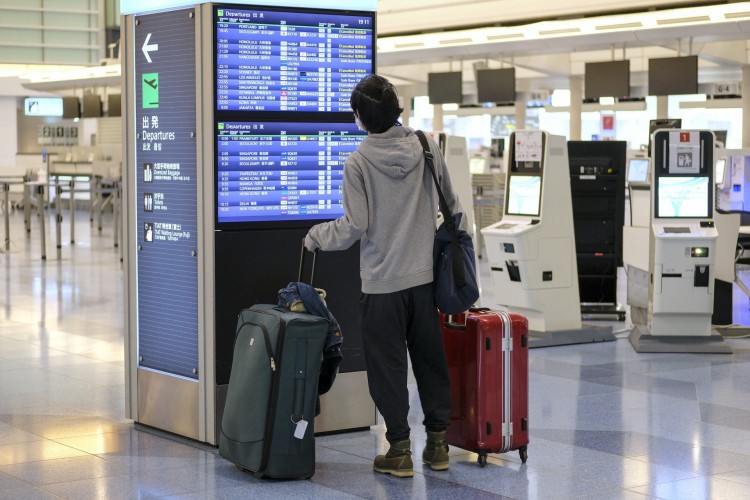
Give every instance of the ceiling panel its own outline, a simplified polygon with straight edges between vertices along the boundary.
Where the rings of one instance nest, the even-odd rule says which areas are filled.
[[[427,80],[427,73],[463,69],[465,93],[471,93],[474,77],[473,69],[477,63],[490,68],[516,66],[519,89],[564,88],[570,75],[583,75],[586,62],[594,62],[629,59],[633,85],[644,85],[649,58],[694,54],[699,56],[700,83],[741,81],[741,66],[749,62],[750,2],[730,3],[713,7],[687,8],[684,1],[680,7],[641,14],[626,14],[542,22],[516,26],[473,30],[439,31],[424,35],[391,37],[379,35],[378,71],[420,87]],[[488,3],[483,1],[449,2],[438,0],[416,1],[416,6],[425,11],[455,8],[459,4],[467,11],[472,11]],[[541,3],[534,0],[512,2],[499,0],[490,3],[521,9],[520,5],[532,6]],[[382,0],[379,8],[398,7],[403,14],[415,5]],[[547,10],[571,8],[576,4],[566,1]],[[625,2],[597,2],[615,9]],[[450,43],[454,39],[473,39],[469,44]],[[403,43],[406,49],[399,49],[397,43]],[[580,5],[592,5],[584,0]],[[661,2],[647,2],[652,6]]]
[[[482,25],[509,24],[550,19],[566,18],[594,14],[599,15],[614,12],[649,10],[654,8],[678,5],[682,7],[712,3],[698,0],[677,2],[673,0],[567,0],[471,0],[461,1],[439,0],[378,0],[378,31],[380,36],[449,29]]]

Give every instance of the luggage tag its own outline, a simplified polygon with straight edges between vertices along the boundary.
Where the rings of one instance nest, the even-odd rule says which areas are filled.
[[[307,421],[303,419],[301,419],[296,423],[296,427],[294,433],[294,437],[298,439],[303,439],[308,425]]]

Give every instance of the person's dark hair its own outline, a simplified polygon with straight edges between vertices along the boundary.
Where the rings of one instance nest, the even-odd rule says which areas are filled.
[[[358,114],[363,126],[369,133],[383,133],[395,124],[403,110],[399,105],[396,87],[385,78],[375,74],[370,74],[362,79],[355,87],[351,94],[350,103],[353,111]]]

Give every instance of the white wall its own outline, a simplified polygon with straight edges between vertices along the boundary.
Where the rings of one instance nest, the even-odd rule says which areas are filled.
[[[17,97],[0,96],[0,135],[0,175],[1,175],[3,167],[12,166],[14,165],[17,148]]]

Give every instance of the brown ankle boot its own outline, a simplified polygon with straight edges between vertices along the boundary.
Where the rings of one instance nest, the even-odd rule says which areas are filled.
[[[446,443],[446,431],[435,432],[427,431],[427,442],[423,454],[423,463],[430,465],[431,469],[438,471],[447,470],[449,466],[448,446]]]
[[[391,474],[396,477],[413,477],[413,463],[411,458],[410,441],[411,440],[407,439],[402,441],[391,444],[389,451],[384,455],[377,455],[374,461],[374,470],[381,473]]]

